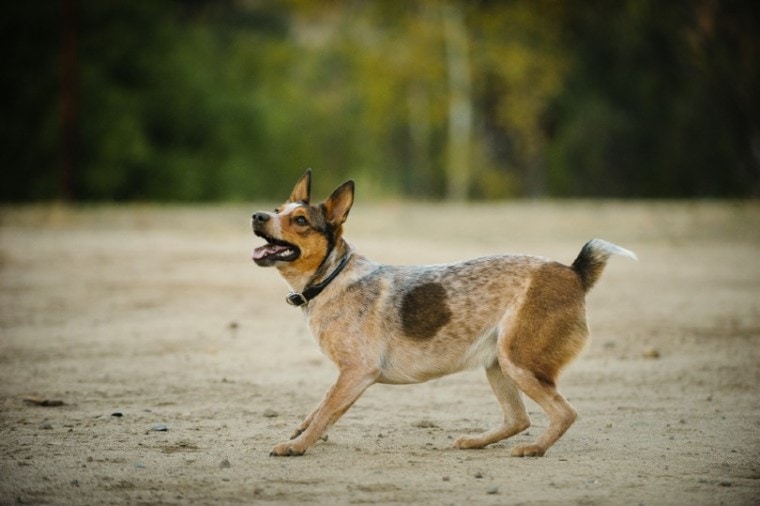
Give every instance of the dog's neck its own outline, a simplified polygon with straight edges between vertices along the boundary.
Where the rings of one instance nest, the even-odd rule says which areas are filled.
[[[321,264],[315,271],[309,272],[304,272],[289,264],[285,264],[277,267],[280,273],[290,287],[292,291],[300,293],[309,287],[319,283],[329,276],[339,265],[346,255],[350,253],[352,248],[344,239],[340,238]]]

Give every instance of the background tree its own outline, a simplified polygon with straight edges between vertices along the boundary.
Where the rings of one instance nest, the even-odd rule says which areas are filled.
[[[239,200],[269,197],[285,190],[307,166],[319,171],[325,190],[349,176],[360,180],[364,193],[425,198],[586,197],[743,197],[760,195],[760,34],[760,11],[755,2],[720,0],[640,0],[561,2],[547,0],[374,2],[287,0],[243,1],[180,0],[128,1],[65,0],[58,2],[10,2],[0,23],[5,35],[3,89],[7,98],[2,124],[1,200],[22,201],[68,197],[79,200]]]

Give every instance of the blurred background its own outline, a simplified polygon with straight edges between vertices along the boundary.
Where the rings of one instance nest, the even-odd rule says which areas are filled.
[[[752,198],[760,195],[760,3],[749,0],[581,0],[425,1],[191,0],[63,0],[7,3],[0,21],[4,67],[0,199],[4,202],[50,201],[242,201],[280,198],[307,167],[315,169],[317,190],[322,195],[345,178],[355,178],[364,198],[406,198],[456,201],[536,197],[678,198]]]

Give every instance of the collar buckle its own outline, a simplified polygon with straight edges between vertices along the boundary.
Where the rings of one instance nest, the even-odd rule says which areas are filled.
[[[286,301],[289,305],[297,307],[304,305],[308,303],[308,299],[306,297],[303,293],[290,292],[286,297]]]
[[[306,305],[309,301],[321,293],[334,278],[339,274],[349,261],[351,254],[350,252],[343,257],[338,265],[332,273],[320,283],[304,289],[302,293],[292,292],[289,293],[286,298],[286,302],[292,306],[298,307]]]

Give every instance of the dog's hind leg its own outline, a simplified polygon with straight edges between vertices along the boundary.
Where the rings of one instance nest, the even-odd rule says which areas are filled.
[[[517,445],[511,452],[513,456],[523,457],[530,456],[543,456],[547,450],[562,436],[573,423],[577,416],[576,411],[560,393],[556,388],[553,378],[546,378],[541,375],[519,367],[508,361],[505,368],[510,376],[522,391],[542,407],[549,419],[549,426],[533,443],[529,443]]]
[[[503,370],[515,383],[520,390],[537,403],[548,414],[549,426],[533,443],[517,445],[511,453],[515,456],[542,456],[566,431],[576,419],[577,413],[556,388],[556,382],[560,372],[581,350],[588,335],[585,316],[583,287],[577,274],[571,269],[559,264],[548,264],[533,274],[530,286],[520,308],[504,328],[507,330],[500,344],[499,361]]]
[[[481,448],[510,437],[530,427],[530,420],[518,389],[512,379],[503,372],[497,361],[486,369],[487,378],[503,411],[503,420],[500,425],[488,431],[476,436],[461,436],[455,441],[454,446],[460,449],[472,449]]]

